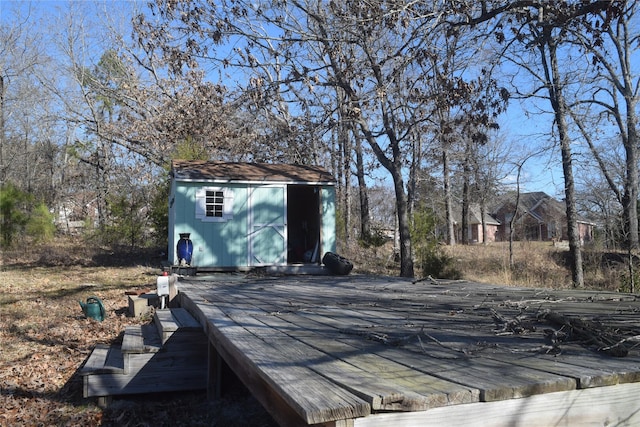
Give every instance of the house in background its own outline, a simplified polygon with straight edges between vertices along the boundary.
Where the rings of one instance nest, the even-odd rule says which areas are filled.
[[[542,241],[563,240],[568,240],[567,229],[566,207],[565,203],[557,200],[543,192],[521,193],[516,214],[515,215],[514,240]],[[501,222],[496,238],[500,241],[509,241],[510,225],[513,218],[516,201],[515,195],[511,195],[493,209],[493,216]],[[593,229],[595,224],[581,218],[578,222],[580,241],[585,244],[593,239]]]
[[[485,212],[484,217],[486,236],[483,231],[482,216],[480,206],[476,204],[472,204],[469,208],[468,217],[468,222],[467,235],[469,243],[484,243],[495,242],[498,229],[501,224],[496,218]],[[462,237],[462,215],[460,211],[455,214],[454,225],[456,241],[460,242],[463,241]]]
[[[189,233],[193,246],[191,266],[201,270],[243,270],[264,266],[285,266],[295,264],[319,264],[325,252],[335,252],[336,243],[335,228],[335,183],[332,175],[320,167],[282,164],[230,163],[176,160],[172,164],[169,204],[169,239],[168,262],[175,266],[177,262],[176,247],[182,233]]]

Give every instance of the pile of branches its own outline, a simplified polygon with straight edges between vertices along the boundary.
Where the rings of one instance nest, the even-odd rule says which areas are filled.
[[[629,354],[629,350],[637,345],[640,340],[640,332],[631,330],[624,330],[608,326],[598,321],[572,317],[549,310],[544,310],[533,317],[524,313],[509,319],[492,310],[492,317],[497,326],[494,332],[502,335],[507,334],[522,335],[536,330],[536,324],[541,322],[551,327],[544,328],[543,333],[548,338],[553,349],[559,351],[561,343],[575,342],[601,353],[616,357],[625,357]]]

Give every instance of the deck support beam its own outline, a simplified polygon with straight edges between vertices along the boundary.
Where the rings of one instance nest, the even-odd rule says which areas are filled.
[[[307,424],[287,403],[280,395],[272,390],[270,386],[259,376],[249,370],[231,353],[227,351],[224,345],[220,345],[217,349],[212,342],[220,343],[216,336],[209,335],[209,345],[216,353],[215,357],[217,361],[214,368],[218,373],[217,378],[214,378],[214,392],[220,393],[222,388],[221,379],[222,364],[226,362],[229,367],[248,389],[251,390],[252,394],[269,413],[280,426],[287,427],[301,426]],[[209,362],[211,368],[211,351]],[[213,386],[209,385],[208,390]]]
[[[208,345],[207,384],[207,398],[210,400],[215,400],[221,398],[222,383],[221,385],[222,377],[221,373],[222,369],[222,360],[214,345],[209,340]]]

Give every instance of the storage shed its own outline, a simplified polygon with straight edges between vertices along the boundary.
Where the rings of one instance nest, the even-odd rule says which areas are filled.
[[[169,204],[169,240],[168,261],[175,266],[178,262],[176,247],[182,233],[189,233],[193,246],[193,254],[190,266],[200,270],[246,270],[254,267],[308,264],[320,264],[324,252],[334,252],[336,244],[335,229],[335,183],[331,174],[321,167],[283,164],[247,163],[230,163],[174,160],[172,164]]]

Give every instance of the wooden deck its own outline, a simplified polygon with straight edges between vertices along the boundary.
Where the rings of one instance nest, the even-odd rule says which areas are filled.
[[[185,279],[179,282],[180,303],[203,324],[210,343],[209,384],[214,389],[222,358],[281,425],[368,426],[457,426],[640,425],[640,340],[640,302],[634,295],[587,291],[560,291],[501,287],[461,281],[427,281],[415,283],[405,279],[358,276],[337,277],[317,276],[251,278],[224,276]]]

